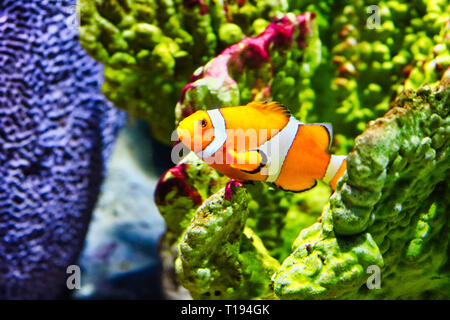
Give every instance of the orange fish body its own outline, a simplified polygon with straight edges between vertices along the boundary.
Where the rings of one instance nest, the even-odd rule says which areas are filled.
[[[295,119],[285,107],[275,102],[265,103],[252,102],[245,106],[230,107],[205,111],[198,111],[181,121],[177,129],[180,140],[206,162],[218,171],[231,178],[243,181],[258,180],[270,182],[285,190],[298,192],[310,189],[316,185],[316,180],[321,179],[328,183],[335,190],[337,181],[341,178],[346,169],[346,160],[344,156],[335,156],[327,153],[332,138],[331,127],[326,124],[304,124]]]

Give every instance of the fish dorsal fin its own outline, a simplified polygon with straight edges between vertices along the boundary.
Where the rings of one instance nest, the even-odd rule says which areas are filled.
[[[265,110],[280,114],[288,118],[291,116],[289,109],[285,106],[279,103],[274,101],[268,102],[259,102],[253,101],[246,105],[249,107]]]

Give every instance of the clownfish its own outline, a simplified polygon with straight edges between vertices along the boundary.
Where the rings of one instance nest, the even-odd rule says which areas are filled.
[[[272,183],[286,191],[301,192],[313,188],[319,179],[329,184],[334,192],[338,180],[342,177],[346,169],[346,156],[331,155],[327,152],[332,142],[332,126],[326,123],[308,124],[298,121],[289,111],[286,107],[276,102],[251,102],[244,106],[239,106],[197,111],[181,121],[177,128],[177,134],[180,141],[207,163],[217,170],[230,178],[242,181],[260,180]]]

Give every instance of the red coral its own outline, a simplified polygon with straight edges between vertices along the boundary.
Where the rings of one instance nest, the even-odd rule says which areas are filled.
[[[192,199],[194,203],[198,206],[202,204],[202,199],[199,193],[189,185],[188,180],[187,182],[188,176],[186,171],[188,166],[185,164],[180,164],[170,169],[163,174],[158,181],[154,196],[155,198],[155,203],[158,205],[165,205],[165,199],[168,193],[174,190],[177,190],[177,197],[188,197]]]
[[[235,84],[235,80],[229,74],[230,67],[235,71],[239,73],[243,73],[245,68],[257,69],[266,63],[270,63],[270,51],[278,48],[291,46],[294,40],[293,35],[295,29],[299,28],[299,34],[295,40],[296,44],[303,48],[306,44],[306,37],[311,31],[311,22],[315,15],[314,13],[305,13],[296,16],[293,21],[286,16],[280,19],[273,21],[258,37],[246,38],[224,50],[220,55],[213,59],[202,69],[200,73],[192,76],[190,83],[185,86],[178,104],[183,105],[187,91],[196,87],[196,81],[209,77],[222,80],[223,84],[222,87],[231,86]],[[189,106],[190,110],[195,111],[195,106]]]
[[[231,200],[235,193],[236,188],[241,187],[245,186],[244,185],[243,183],[236,180],[229,180],[225,188],[225,195],[224,197],[226,201],[231,201]]]

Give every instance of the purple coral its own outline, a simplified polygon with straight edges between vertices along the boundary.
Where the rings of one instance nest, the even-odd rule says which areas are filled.
[[[102,67],[86,55],[78,41],[78,30],[69,23],[73,15],[70,11],[76,1],[24,1],[4,0],[0,5],[0,299],[20,298],[56,298],[64,296],[67,275],[66,270],[68,266],[75,263],[82,247],[89,220],[99,192],[105,161],[111,150],[113,140],[124,119],[124,115],[105,100],[99,89],[101,84]]]

